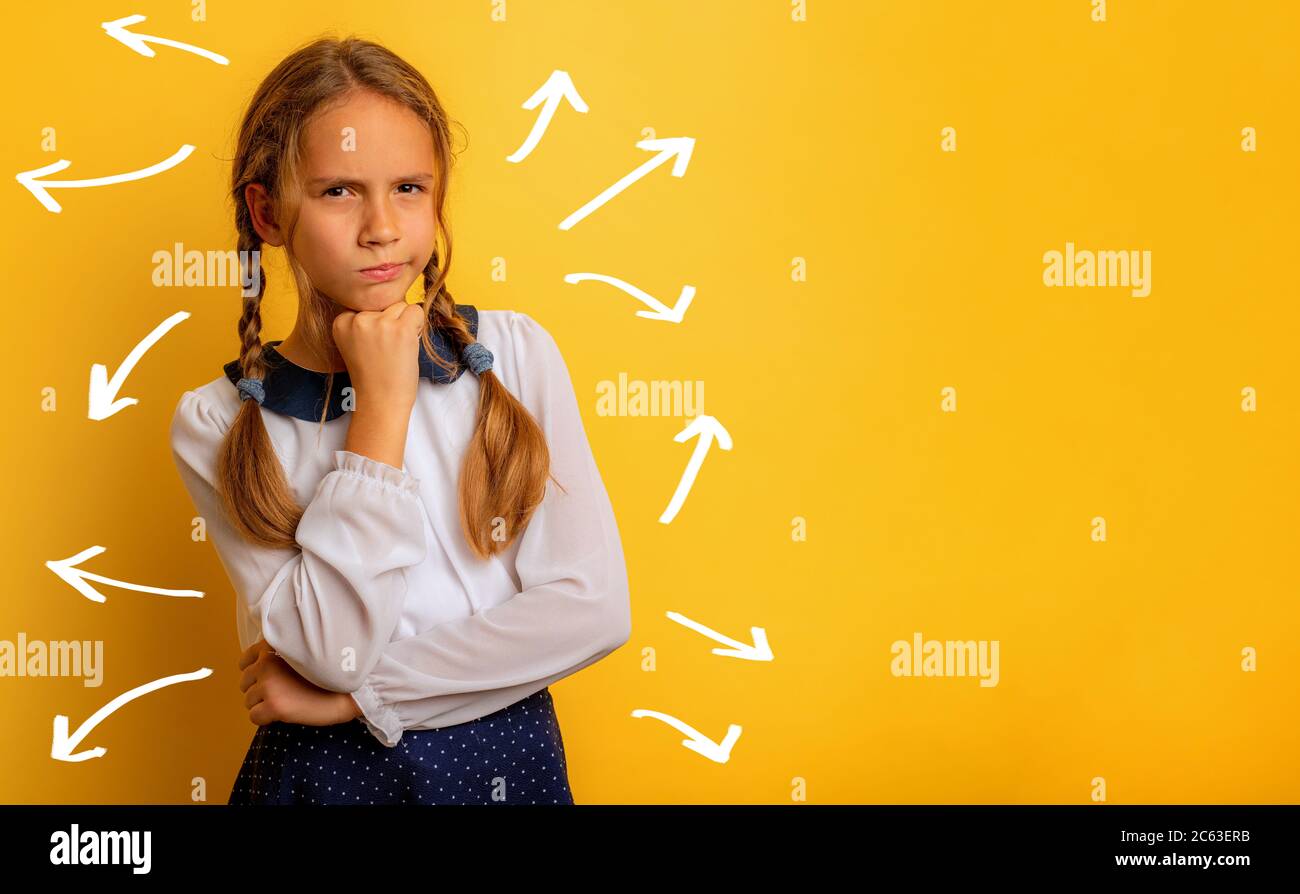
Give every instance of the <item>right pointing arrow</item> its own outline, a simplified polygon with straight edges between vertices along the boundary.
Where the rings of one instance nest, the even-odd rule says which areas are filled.
[[[768,644],[765,628],[755,626],[751,628],[752,645],[737,641],[696,622],[677,612],[669,611],[666,613],[668,618],[716,641],[730,645],[731,649],[717,648],[712,649],[713,654],[756,661],[771,661],[775,658]]]
[[[636,315],[645,318],[680,323],[696,292],[695,287],[690,285],[684,285],[675,305],[671,308],[653,296],[623,280],[603,274],[581,272],[568,274],[563,278],[566,283],[575,284],[585,280],[593,280],[609,284],[625,292],[650,307],[652,310],[637,310]]]
[[[639,141],[635,147],[647,150],[659,150],[656,155],[616,182],[562,221],[558,227],[562,230],[567,230],[599,208],[632,184],[669,160],[673,159],[672,175],[679,178],[684,176],[693,152],[695,140],[689,137],[679,137]]]
[[[664,713],[643,709],[635,709],[630,714],[635,718],[648,717],[662,721],[689,736],[680,744],[718,763],[727,763],[732,749],[742,732],[742,726],[730,724],[726,735],[720,744],[715,742],[679,719]]]

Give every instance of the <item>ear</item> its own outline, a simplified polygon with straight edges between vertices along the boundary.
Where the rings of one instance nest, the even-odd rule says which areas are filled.
[[[245,190],[245,200],[248,205],[254,228],[264,243],[276,247],[283,246],[285,241],[281,229],[275,219],[274,202],[263,185],[259,183],[249,183]]]

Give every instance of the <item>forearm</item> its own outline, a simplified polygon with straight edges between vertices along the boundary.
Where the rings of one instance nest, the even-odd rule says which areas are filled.
[[[359,402],[350,421],[344,449],[400,469],[404,467],[405,444],[407,436],[411,407],[383,402],[368,404]]]

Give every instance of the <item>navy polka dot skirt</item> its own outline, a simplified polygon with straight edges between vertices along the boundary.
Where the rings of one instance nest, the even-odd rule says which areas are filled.
[[[258,727],[227,803],[233,805],[276,804],[573,804],[561,735],[549,688],[544,689],[496,712],[468,722],[437,729],[406,729],[395,747],[384,746],[359,719],[332,726],[315,726],[277,721]]]

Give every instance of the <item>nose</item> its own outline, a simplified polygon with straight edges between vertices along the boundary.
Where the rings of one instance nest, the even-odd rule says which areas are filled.
[[[395,212],[389,197],[384,195],[373,196],[366,202],[360,240],[364,245],[383,245],[396,240],[400,235]]]

